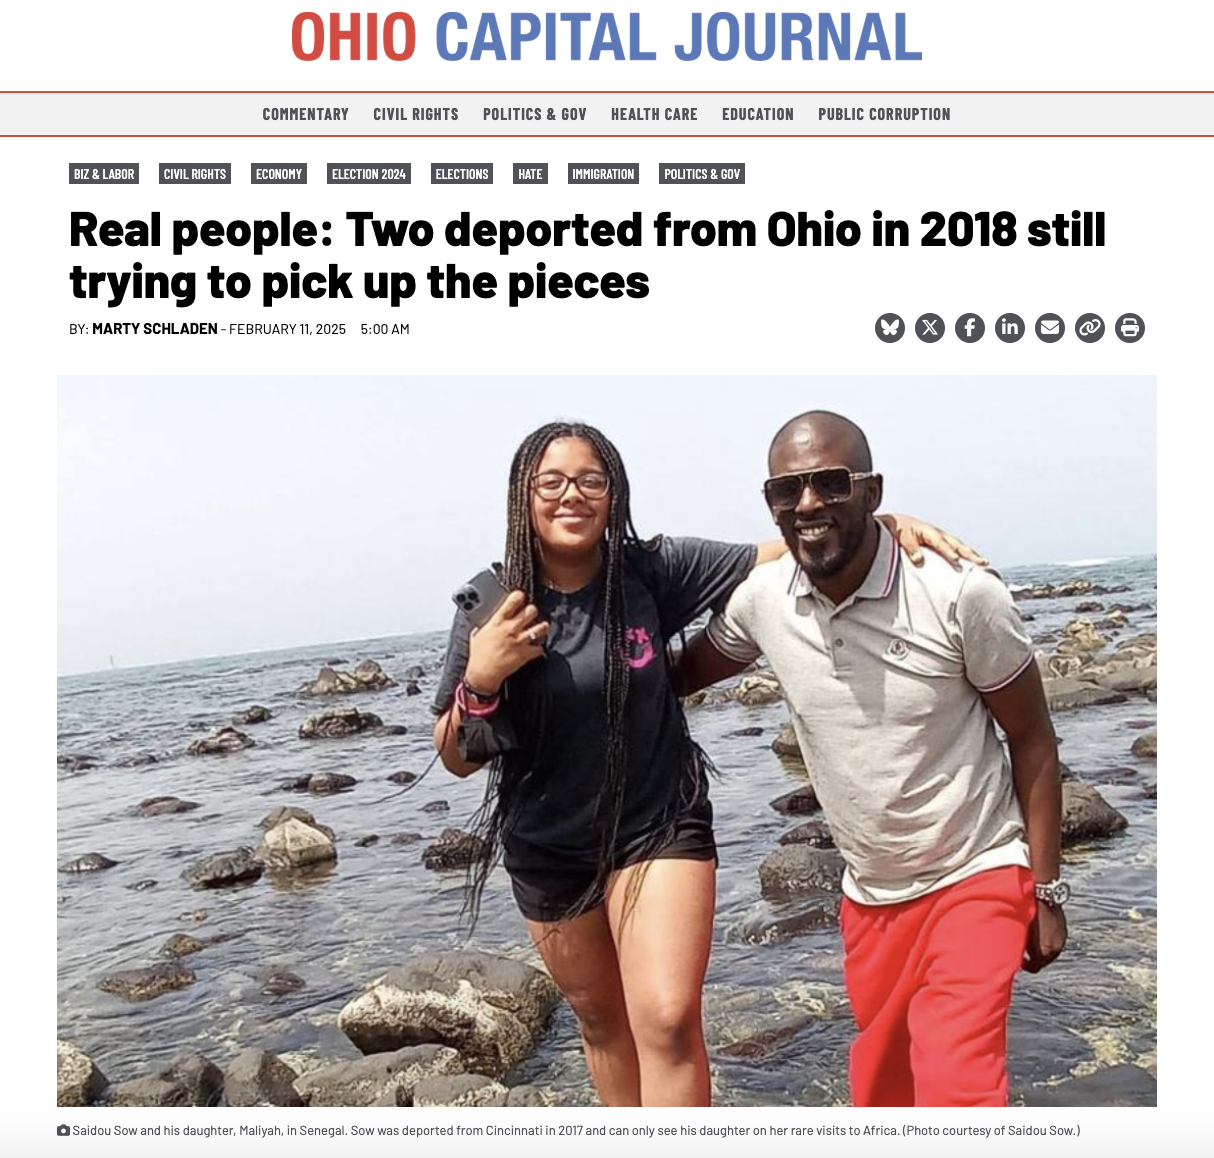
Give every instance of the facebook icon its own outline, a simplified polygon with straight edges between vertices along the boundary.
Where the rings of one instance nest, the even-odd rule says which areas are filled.
[[[972,343],[979,341],[985,333],[985,325],[983,319],[975,314],[962,314],[957,320],[955,327],[955,333],[963,342]]]

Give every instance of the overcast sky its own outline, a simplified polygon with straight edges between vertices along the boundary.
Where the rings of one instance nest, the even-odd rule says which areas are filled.
[[[58,663],[61,674],[124,666],[445,628],[450,623],[450,591],[502,552],[508,461],[524,433],[553,418],[579,418],[599,425],[621,450],[631,477],[638,530],[749,541],[775,535],[759,493],[769,438],[786,418],[812,407],[838,410],[865,428],[887,487],[885,509],[910,511],[960,533],[1002,566],[1151,553],[1156,550],[1156,404],[1153,378],[585,378],[238,378],[61,378],[58,399]]]

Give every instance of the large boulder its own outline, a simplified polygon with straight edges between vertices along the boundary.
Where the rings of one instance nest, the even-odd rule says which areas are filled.
[[[98,988],[104,992],[131,1002],[152,1000],[167,993],[187,987],[195,981],[195,975],[190,969],[176,962],[166,962],[143,968],[119,971],[103,978],[98,984]]]
[[[109,1083],[105,1076],[88,1055],[70,1043],[61,1040],[57,1042],[57,1105],[61,1107],[79,1107],[91,1105],[99,1099]]]
[[[289,870],[305,868],[313,864],[337,860],[337,850],[331,832],[324,831],[319,827],[291,816],[268,830],[257,850],[257,858],[269,868],[275,870]]]
[[[771,807],[782,814],[789,815],[804,815],[819,811],[821,806],[813,786],[806,784],[779,797],[771,802]]]
[[[299,1074],[275,1054],[251,1048],[243,1051],[231,1062],[224,1076],[224,1092],[227,1105],[238,1107],[260,1107],[265,1106],[298,1107],[304,1105],[304,1101],[294,1086]]]
[[[783,692],[777,679],[772,675],[764,673],[744,677],[737,686],[734,692],[734,700],[747,707],[756,707],[781,702],[783,698]]]
[[[390,971],[342,1008],[338,1025],[363,1053],[376,1053],[424,1043],[445,1044],[457,1050],[471,1070],[497,1077],[530,1055],[551,1013],[561,998],[558,988],[546,974],[519,961],[473,952],[446,952],[423,956]]]
[[[1054,679],[1046,678],[1043,682],[1048,707],[1051,712],[1057,712],[1091,706],[1119,703],[1125,702],[1127,698],[1123,693],[1096,685],[1096,684],[1065,677]]]
[[[96,853],[89,853],[57,866],[59,872],[77,874],[101,871],[114,867],[119,863],[102,854]]]
[[[312,1107],[408,1106],[412,1104],[414,1088],[421,1081],[443,1075],[463,1074],[464,1066],[458,1052],[451,1048],[434,1044],[423,1044],[371,1055],[358,1060],[325,1065],[302,1076],[295,1082],[295,1088],[302,1100]]]
[[[110,1088],[107,1100],[112,1107],[151,1107],[164,1108],[213,1106],[218,1103],[223,1090],[224,1075],[216,1065],[199,1052],[178,1059],[156,1075],[124,1082]]]
[[[340,738],[383,727],[383,719],[372,713],[364,713],[353,707],[330,710],[308,718],[299,729],[300,739],[331,738]]]
[[[759,868],[762,895],[769,898],[782,898],[811,892],[838,893],[841,889],[843,862],[837,851],[812,848],[804,843],[778,847],[764,859]]]
[[[375,660],[364,660],[350,671],[336,671],[330,666],[322,667],[316,679],[301,686],[298,690],[300,696],[315,697],[377,691],[396,686],[395,681],[390,679]]]
[[[450,827],[443,830],[438,839],[423,852],[423,862],[425,867],[434,870],[466,869],[479,860],[484,853],[485,845],[481,838],[459,829]]]
[[[1131,747],[1131,753],[1136,756],[1153,759],[1157,758],[1157,731],[1150,731],[1136,738]]]
[[[231,726],[225,726],[209,737],[204,737],[194,741],[187,747],[187,754],[191,756],[210,755],[222,755],[252,747],[256,744],[250,737]]]
[[[1108,837],[1126,828],[1128,822],[1123,815],[1107,803],[1095,788],[1076,780],[1067,780],[1062,783],[1062,810],[1061,839],[1064,846]]]
[[[257,879],[263,873],[263,867],[251,848],[241,847],[237,849],[209,856],[197,862],[183,872],[183,879],[193,887],[219,888]]]

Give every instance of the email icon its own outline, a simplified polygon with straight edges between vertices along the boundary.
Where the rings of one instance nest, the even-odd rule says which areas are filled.
[[[1059,315],[1054,313],[1047,313],[1037,318],[1036,329],[1037,335],[1040,340],[1047,343],[1053,343],[1059,341],[1065,333],[1065,323]]]

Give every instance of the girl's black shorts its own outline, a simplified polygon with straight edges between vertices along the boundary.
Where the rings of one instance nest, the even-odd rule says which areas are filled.
[[[599,886],[587,897],[596,876],[595,864],[508,837],[505,843],[504,866],[511,879],[515,900],[524,917],[530,920],[548,923],[568,919],[572,914],[589,912],[603,903],[603,886]],[[643,860],[662,859],[717,860],[711,805],[703,805],[679,819],[670,839],[654,851],[643,838],[630,843],[638,851],[622,853],[612,870],[618,870]]]

